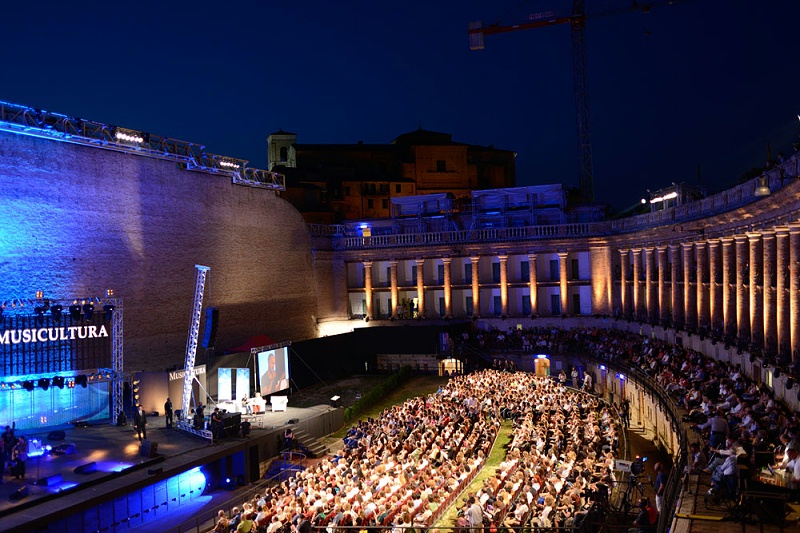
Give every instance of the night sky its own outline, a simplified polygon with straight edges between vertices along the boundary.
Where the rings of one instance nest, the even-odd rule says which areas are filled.
[[[0,87],[1,100],[204,144],[209,152],[248,159],[254,167],[267,168],[265,136],[281,128],[298,134],[298,143],[388,143],[398,135],[418,128],[451,133],[456,141],[517,151],[518,185],[560,182],[577,186],[577,155],[570,30],[564,25],[487,37],[485,51],[468,50],[467,23],[472,20],[510,24],[524,22],[533,13],[570,11],[571,1],[555,0],[528,2],[435,0],[395,2],[371,1],[163,1],[155,2],[11,2],[3,8]],[[800,41],[797,37],[800,1],[689,0],[639,13],[592,18],[593,14],[628,6],[631,0],[586,0],[592,146],[597,199],[623,210],[652,190],[680,181],[697,184],[699,164],[703,183],[711,193],[735,184],[744,172],[765,163],[768,145],[788,155],[800,131]]]

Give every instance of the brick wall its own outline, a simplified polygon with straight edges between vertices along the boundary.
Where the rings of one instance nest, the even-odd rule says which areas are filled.
[[[124,350],[126,370],[159,370],[183,362],[194,291],[195,263],[210,266],[204,304],[220,308],[217,350],[232,347],[254,334],[265,333],[277,340],[295,340],[315,336],[315,298],[309,235],[299,212],[273,192],[232,184],[229,177],[183,170],[171,162],[2,132],[0,143],[0,299],[33,298],[36,290],[43,290],[46,297],[102,296],[109,287],[124,301]]]

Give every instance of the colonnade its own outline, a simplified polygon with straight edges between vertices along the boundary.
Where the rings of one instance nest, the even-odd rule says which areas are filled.
[[[693,330],[730,341],[742,342],[767,354],[797,356],[800,337],[800,224],[792,224],[748,233],[667,245],[648,245],[619,249],[621,274],[619,299],[622,315],[633,319]]]

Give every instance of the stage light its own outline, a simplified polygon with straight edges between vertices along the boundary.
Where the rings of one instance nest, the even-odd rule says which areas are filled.
[[[65,384],[65,378],[62,376],[57,376],[53,377],[52,382],[53,386],[55,386],[61,389],[63,389]]]
[[[104,313],[104,317],[106,321],[110,321],[113,315],[114,309],[115,311],[115,306],[113,305],[107,304],[103,306]]]
[[[106,292],[106,297],[109,298],[113,297],[114,295],[114,290],[112,289],[107,289]]]
[[[84,315],[87,320],[91,320],[93,316],[94,309],[94,305],[91,303],[91,299],[90,298],[89,302],[84,304],[83,307],[83,311]]]
[[[330,406],[335,408],[336,407],[340,407],[341,405],[341,397],[337,395],[330,398]]]
[[[235,169],[239,169],[240,167],[241,166],[237,163],[231,161],[225,160],[221,160],[220,162],[220,166],[226,168]]]
[[[73,389],[75,386],[75,382],[74,378],[71,378],[67,380],[66,384],[69,389]]]
[[[27,381],[22,382],[22,387],[29,392],[34,390],[35,387],[33,382],[29,380],[25,380]]]
[[[86,375],[79,375],[75,377],[75,383],[85,388],[88,386],[88,382],[87,377]]]
[[[42,300],[43,298],[43,291],[41,290],[37,290],[35,293],[35,298],[38,300]]]
[[[41,389],[45,391],[49,389],[50,385],[50,379],[46,378],[40,378],[38,381],[38,385]]]
[[[81,307],[75,299],[73,303],[69,308],[69,312],[71,317],[73,321],[78,321],[81,317]]]
[[[145,141],[144,135],[134,130],[130,130],[119,128],[117,128],[115,134],[116,140],[126,142],[139,144]]]
[[[35,318],[36,322],[40,325],[44,323],[44,318],[45,308],[42,306],[37,306],[34,308]]]
[[[58,304],[51,306],[50,311],[50,312],[53,318],[56,322],[60,322],[62,317],[63,311],[63,306],[59,304]]]

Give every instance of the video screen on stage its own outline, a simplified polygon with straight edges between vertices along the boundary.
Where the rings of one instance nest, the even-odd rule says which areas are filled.
[[[289,388],[289,378],[288,347],[283,347],[264,351],[258,353],[257,361],[258,363],[259,387],[262,396],[266,396],[277,392]]]

